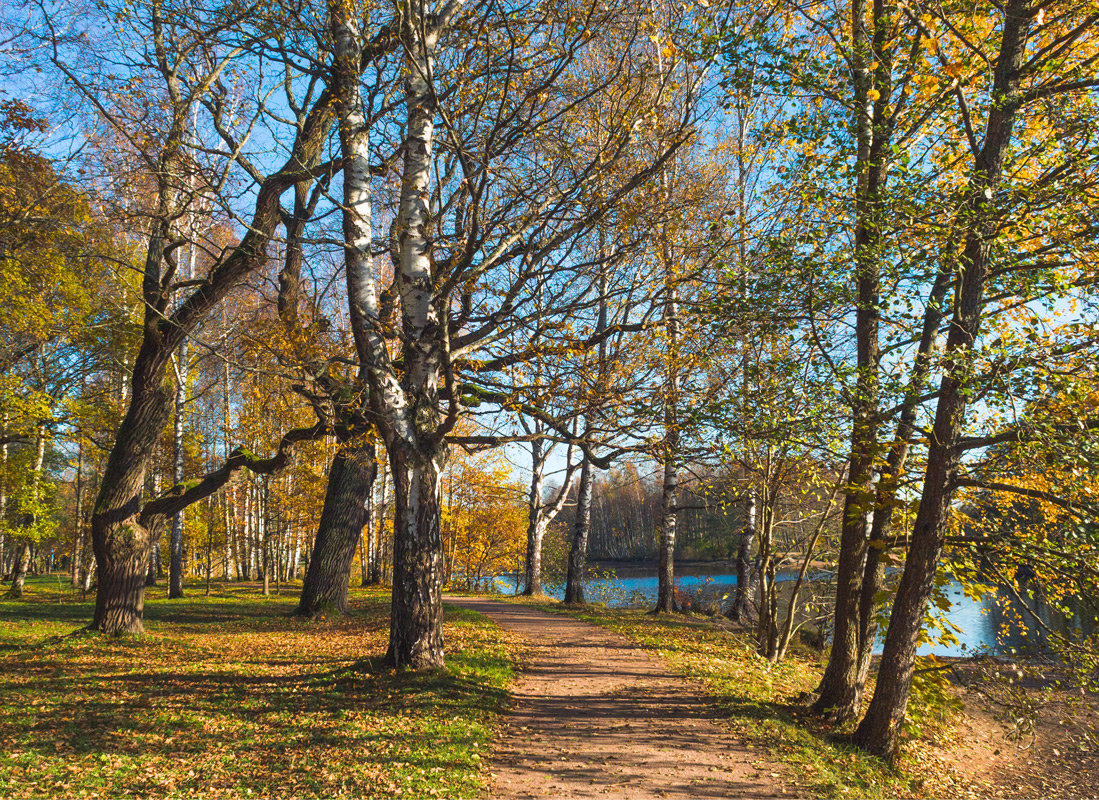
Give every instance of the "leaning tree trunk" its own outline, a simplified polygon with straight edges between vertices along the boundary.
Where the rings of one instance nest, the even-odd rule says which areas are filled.
[[[967,197],[960,216],[966,223],[965,245],[959,260],[954,310],[944,351],[945,372],[940,383],[939,399],[931,435],[923,491],[890,620],[873,699],[854,736],[854,742],[867,751],[892,761],[895,756],[911,688],[920,631],[931,594],[946,531],[955,475],[959,461],[958,442],[965,419],[967,400],[972,392],[971,357],[981,326],[990,247],[997,234],[997,221],[988,201],[996,194],[1020,101],[1019,81],[1031,19],[1026,0],[1012,0],[1006,5],[1000,49],[996,63],[985,139],[977,158]]]
[[[308,563],[308,567],[296,613],[300,615],[312,616],[327,611],[346,612],[348,603],[348,589],[356,547],[360,541],[364,524],[370,525],[367,508],[377,470],[373,443],[346,443],[334,456],[329,473],[325,498],[317,534]]]
[[[887,759],[894,757],[911,687],[920,632],[931,594],[942,546],[951,495],[948,484],[957,461],[950,429],[959,423],[965,403],[956,386],[947,386],[949,379],[944,378],[944,392],[936,416],[935,435],[947,434],[946,446],[934,440],[929,452],[923,492],[902,576],[894,602],[874,695],[866,715],[855,734],[854,741],[864,749]]]
[[[157,166],[157,206],[151,224],[143,269],[142,296],[145,308],[141,344],[133,364],[130,403],[117,432],[102,477],[90,527],[97,566],[97,597],[91,629],[107,634],[140,633],[143,629],[144,581],[152,540],[146,523],[164,514],[142,508],[142,490],[149,459],[171,413],[172,395],[165,377],[170,356],[189,334],[247,275],[267,262],[266,249],[280,218],[280,195],[320,160],[334,117],[330,95],[324,91],[299,127],[290,158],[276,171],[265,177],[257,188],[253,215],[239,244],[226,250],[208,272],[201,285],[179,302],[173,313],[167,308],[173,293],[173,272],[167,268],[173,221],[179,218],[190,198],[181,198],[182,176],[187,168],[183,131],[190,124],[191,98],[172,107],[171,123]],[[177,504],[159,498],[155,500],[166,513],[174,512]],[[188,502],[207,496],[178,487]]]
[[[899,481],[905,467],[918,416],[919,399],[923,393],[943,316],[942,305],[953,274],[947,263],[950,259],[944,259],[933,284],[925,311],[923,326],[897,430],[879,480],[860,592],[857,673],[856,683],[860,694],[868,679],[877,632],[878,595],[884,579],[883,556],[896,507]]]
[[[134,377],[131,404],[120,426],[114,447],[107,461],[92,519],[92,539],[97,567],[97,597],[92,629],[107,634],[139,634],[144,630],[142,621],[146,575],[152,543],[152,532],[139,521],[140,502],[148,459],[171,413],[171,395],[163,384],[166,358],[144,357],[139,354]]]

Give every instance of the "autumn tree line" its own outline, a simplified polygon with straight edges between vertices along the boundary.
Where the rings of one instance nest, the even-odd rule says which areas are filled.
[[[509,568],[529,595],[541,592],[547,534],[560,554],[567,603],[583,603],[588,554],[653,555],[660,566],[656,612],[674,612],[676,542],[702,548],[726,529],[739,583],[725,613],[754,627],[763,656],[781,659],[797,622],[798,589],[821,562],[836,575],[831,647],[813,710],[841,725],[859,718],[855,743],[886,758],[895,754],[918,663],[916,653],[935,584],[946,574],[1043,586],[1053,602],[1098,596],[1094,494],[1099,11],[1082,0],[809,3],[349,0],[138,0],[92,4],[9,4],[4,11],[6,64],[0,107],[0,526],[4,569],[15,593],[30,566],[70,568],[73,583],[96,593],[90,633],[141,634],[146,586],[166,572],[169,596],[182,594],[184,576],[263,580],[266,592],[300,576],[299,614],[344,611],[350,579],[393,587],[388,663],[416,669],[443,666],[442,586],[476,587]],[[1083,632],[1057,640],[1063,656],[1094,669],[1095,642]],[[879,624],[886,638],[872,698],[864,701]]]

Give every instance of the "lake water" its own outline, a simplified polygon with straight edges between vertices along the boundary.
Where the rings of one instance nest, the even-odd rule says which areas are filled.
[[[992,591],[978,601],[967,597],[957,583],[944,586],[945,599],[949,601],[949,610],[937,613],[958,630],[954,634],[958,643],[938,642],[922,645],[919,653],[947,656],[962,656],[982,652],[1002,654],[1031,649],[1041,645],[1041,637],[1019,622],[1030,619],[1007,590]],[[590,602],[602,602],[610,607],[629,608],[647,608],[656,604],[657,578],[652,568],[632,567],[617,567],[614,571],[594,569],[596,575],[586,582],[586,596]],[[694,569],[692,574],[677,575],[676,584],[680,592],[706,602],[733,595],[737,576],[723,571],[708,572],[704,567]],[[514,575],[497,577],[495,586],[504,594],[516,592]],[[563,586],[546,584],[546,593],[559,599],[563,598]],[[806,585],[799,600],[799,607],[810,601],[814,586]],[[787,572],[779,574],[779,580],[794,580],[796,573]],[[1058,625],[1081,625],[1079,620],[1061,620]],[[884,632],[884,627],[876,648],[880,653]],[[1048,613],[1042,616],[1049,623]]]

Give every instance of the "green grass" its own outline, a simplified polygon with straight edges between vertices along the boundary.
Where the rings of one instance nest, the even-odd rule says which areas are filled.
[[[163,587],[152,588],[146,604],[146,636],[111,639],[85,634],[61,639],[91,618],[92,604],[75,600],[51,578],[30,579],[23,601],[0,601],[0,797],[246,796],[281,797],[478,796],[487,778],[483,760],[494,737],[515,664],[506,637],[480,614],[447,608],[445,624],[447,669],[420,673],[394,671],[381,665],[388,634],[388,596],[354,589],[350,615],[305,621],[292,616],[297,594],[286,586],[281,597],[262,598],[256,586],[217,584],[208,599],[196,585],[183,600],[166,601]]]
[[[746,633],[719,628],[696,616],[661,615],[591,606],[572,610],[556,602],[521,601],[552,612],[564,613],[624,634],[664,657],[678,672],[701,683],[725,715],[739,737],[791,767],[790,776],[806,795],[825,798],[954,797],[973,795],[975,790],[950,769],[938,747],[923,740],[908,741],[895,769],[843,742],[843,735],[806,713],[799,697],[815,688],[823,668],[822,657],[804,647],[796,648],[777,666],[756,654],[752,638]],[[949,725],[939,725],[932,733],[943,743],[949,743]]]

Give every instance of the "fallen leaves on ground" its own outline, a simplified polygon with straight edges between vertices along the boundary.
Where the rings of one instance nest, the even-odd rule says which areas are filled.
[[[314,620],[292,617],[293,599],[258,599],[252,590],[232,585],[218,597],[150,602],[147,612],[148,632],[144,637],[111,639],[90,635],[51,639],[72,613],[61,603],[60,619],[34,603],[0,603],[0,797],[153,797],[226,797],[477,796],[486,782],[481,756],[490,748],[512,673],[512,660],[502,633],[480,615],[448,610],[444,633],[449,664],[444,671],[395,672],[380,663],[387,644],[389,603],[383,595],[358,593],[347,616]]]

